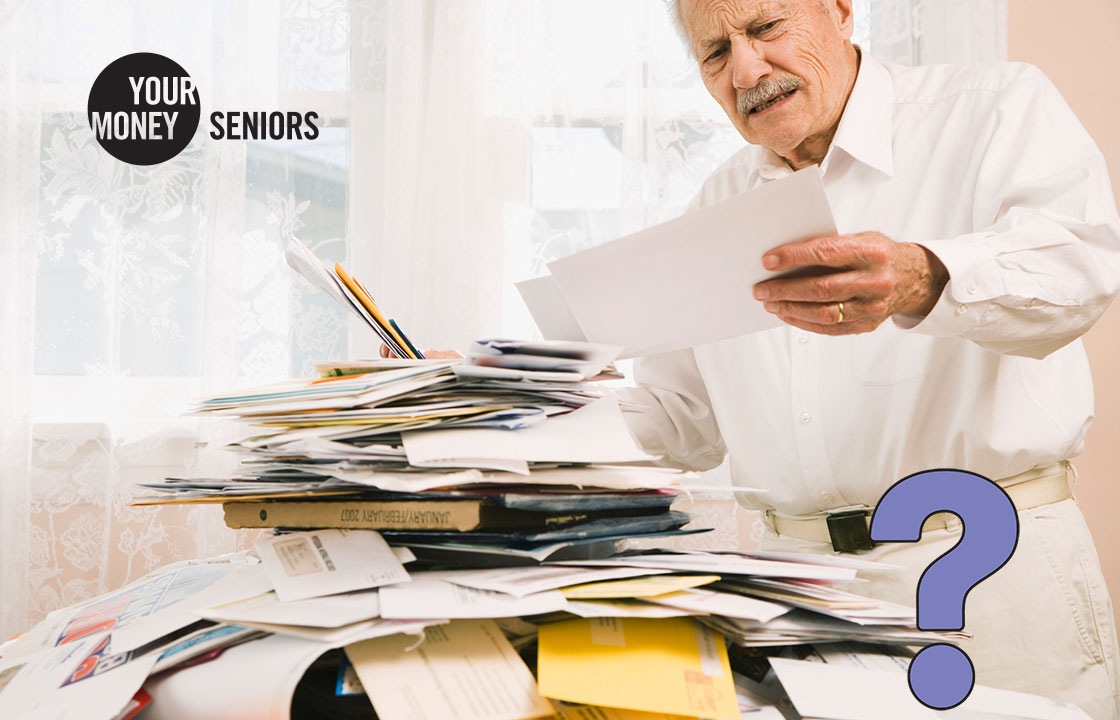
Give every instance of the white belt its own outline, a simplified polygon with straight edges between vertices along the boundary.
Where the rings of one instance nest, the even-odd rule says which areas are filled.
[[[1065,500],[1072,496],[1067,478],[1068,470],[1073,466],[1067,461],[1062,461],[1051,466],[1033,469],[996,481],[1009,496],[1017,510],[1025,510]],[[827,522],[827,514],[811,515],[786,515],[770,509],[763,511],[763,520],[777,534],[815,542],[828,543],[832,541]],[[923,524],[922,531],[947,528],[950,522],[958,522],[957,516],[944,512],[932,515]],[[865,519],[869,527],[871,520],[870,507]]]

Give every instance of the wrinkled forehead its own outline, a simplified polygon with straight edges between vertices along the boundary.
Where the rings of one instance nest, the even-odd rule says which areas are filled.
[[[767,17],[793,11],[807,0],[680,0],[680,8],[681,22],[694,49],[704,49],[718,44],[727,38],[730,29],[740,30],[752,24],[765,21]],[[820,0],[809,0],[815,2]]]

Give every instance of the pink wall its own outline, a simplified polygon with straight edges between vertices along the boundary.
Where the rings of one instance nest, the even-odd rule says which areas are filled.
[[[1008,59],[1036,64],[1053,80],[1097,143],[1107,159],[1115,191],[1120,188],[1120,42],[1120,3],[1115,0],[1008,0]],[[1104,570],[1114,601],[1114,610],[1120,609],[1120,474],[1120,337],[1120,303],[1115,303],[1085,338],[1096,388],[1096,421],[1087,438],[1085,452],[1074,461],[1081,475],[1076,494],[1094,536]]]

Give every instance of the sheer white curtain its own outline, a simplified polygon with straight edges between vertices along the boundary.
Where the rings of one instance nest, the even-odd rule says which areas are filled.
[[[169,561],[230,550],[250,539],[226,530],[215,508],[130,508],[136,485],[166,476],[228,471],[231,459],[221,452],[199,452],[196,442],[219,439],[230,431],[181,417],[190,397],[309,372],[311,361],[348,353],[343,316],[288,271],[282,257],[285,242],[297,233],[324,256],[345,260],[347,225],[349,6],[345,3],[212,2],[153,6],[146,2],[27,0],[0,5],[0,155],[2,166],[0,230],[0,636],[18,631],[54,608],[106,591]],[[185,67],[200,88],[204,119],[191,145],[173,161],[149,167],[124,165],[100,150],[85,119],[88,90],[98,72],[116,57],[139,51],[160,51]],[[208,138],[208,112],[215,110],[315,109],[327,124],[316,144],[218,142]]]
[[[673,32],[662,0],[245,0],[153,5],[139,0],[25,0],[0,4],[0,548],[0,637],[20,630],[50,610],[124,583],[165,562],[244,546],[249,538],[224,529],[217,508],[134,508],[135,484],[173,475],[227,472],[231,460],[212,448],[237,430],[179,417],[191,396],[307,373],[313,360],[375,353],[377,342],[286,269],[281,256],[286,239],[297,235],[326,258],[345,261],[421,345],[462,348],[472,339],[492,335],[531,336],[535,331],[512,286],[555,258],[673,216],[683,209],[707,173],[742,144],[705,91]],[[96,73],[119,55],[157,51],[183,64],[201,88],[204,121],[189,149],[171,162],[146,168],[122,165],[100,150],[85,120],[86,96]],[[882,59],[906,62],[967,61],[1002,56],[1000,0],[857,0],[858,40]],[[316,110],[327,125],[316,141],[217,142],[206,135],[211,110]],[[720,531],[715,541],[733,545],[741,518],[728,502],[696,506]]]
[[[956,64],[1006,60],[1006,0],[854,0],[857,38],[879,59],[910,65],[946,63]]]

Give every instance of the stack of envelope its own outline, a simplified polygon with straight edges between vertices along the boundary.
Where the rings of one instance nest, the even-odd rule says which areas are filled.
[[[763,553],[636,551],[598,559],[495,568],[453,568],[417,558],[408,548],[390,546],[376,531],[323,530],[274,535],[257,541],[254,551],[168,566],[122,589],[53,613],[35,627],[0,647],[0,717],[60,720],[150,720],[377,718],[381,720],[530,720],[632,720],[825,718],[839,720],[936,717],[909,694],[906,670],[915,646],[960,636],[915,631],[912,611],[857,595],[860,570],[885,566],[847,558],[787,557]],[[979,686],[950,717],[1084,720],[1087,716],[1075,707],[1038,697]]]
[[[907,667],[916,646],[959,639],[963,634],[919,632],[912,609],[861,595],[861,571],[885,572],[891,567],[847,556],[658,549],[620,550],[617,540],[685,534],[688,516],[671,508],[684,475],[658,467],[634,445],[616,402],[595,387],[622,348],[575,342],[479,341],[463,360],[427,360],[357,281],[296,245],[288,253],[294,267],[369,323],[396,359],[321,363],[318,378],[232,392],[198,401],[194,413],[247,421],[253,429],[231,447],[243,456],[242,472],[230,478],[175,478],[143,485],[154,494],[135,504],[221,503],[231,528],[271,528],[247,552],[174,564],[112,592],[52,613],[28,631],[0,645],[0,717],[34,720],[237,720],[367,718],[382,720],[700,720],[855,720],[935,717],[908,692]],[[1081,710],[1046,698],[979,687],[950,717],[1086,720]]]
[[[607,368],[620,349],[574,342],[529,342],[489,340],[475,343],[467,358],[451,360],[400,359],[320,363],[319,378],[244,390],[201,399],[192,407],[196,414],[248,421],[253,429],[231,447],[242,455],[242,472],[231,478],[173,478],[143,485],[157,494],[138,500],[138,504],[221,502],[231,528],[325,529],[380,529],[388,540],[426,554],[456,552],[461,562],[491,564],[502,557],[530,560],[610,552],[614,540],[700,531],[684,528],[689,515],[671,508],[684,472],[653,466],[653,459],[635,446],[617,402],[591,382]]]

